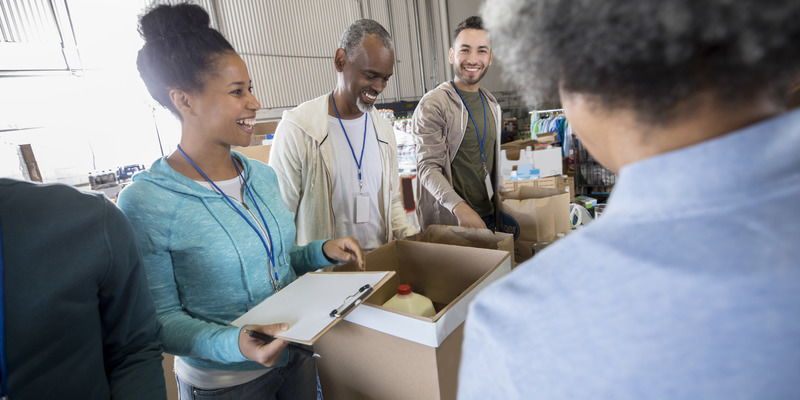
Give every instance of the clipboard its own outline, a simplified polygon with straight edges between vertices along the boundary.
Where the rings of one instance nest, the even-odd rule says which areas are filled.
[[[358,305],[369,297],[395,275],[394,271],[371,272],[318,272],[306,273],[278,292],[269,297],[229,324],[239,327],[251,324],[259,325],[286,322],[290,329],[275,336],[284,340],[307,345],[311,345]]]

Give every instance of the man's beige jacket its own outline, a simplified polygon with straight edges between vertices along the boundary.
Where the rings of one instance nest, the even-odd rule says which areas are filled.
[[[417,155],[417,184],[416,207],[420,225],[423,230],[431,224],[458,225],[458,221],[452,211],[455,206],[465,200],[453,190],[451,165],[459,149],[469,122],[468,114],[458,94],[450,82],[445,82],[423,96],[412,116],[412,123]],[[500,154],[502,111],[494,96],[484,89],[480,89],[487,100],[496,124],[494,175],[492,181],[494,185],[494,192],[498,194],[498,186],[500,182],[498,166]],[[500,211],[499,196],[495,195],[495,215]]]
[[[270,153],[269,164],[277,173],[283,200],[290,211],[294,212],[297,231],[296,241],[299,246],[315,240],[334,238],[335,228],[332,201],[332,178],[335,166],[332,141],[328,140],[328,111],[329,93],[301,104],[292,110],[285,111],[277,128]],[[384,242],[414,234],[417,230],[408,222],[402,202],[398,168],[396,142],[391,124],[374,109],[368,115],[376,133],[382,162],[382,177],[381,190],[378,196],[387,235]]]

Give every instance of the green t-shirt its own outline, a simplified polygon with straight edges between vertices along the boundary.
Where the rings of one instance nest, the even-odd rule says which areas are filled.
[[[487,175],[492,176],[494,162],[496,133],[496,127],[493,115],[487,102],[485,110],[486,114],[486,137],[484,147],[486,161],[485,170],[481,158],[478,134],[472,120],[468,116],[466,131],[458,151],[451,165],[454,189],[466,202],[472,208],[482,217],[494,214],[494,205],[486,190],[485,179]],[[484,131],[484,109],[479,92],[472,92],[460,91],[482,136]]]

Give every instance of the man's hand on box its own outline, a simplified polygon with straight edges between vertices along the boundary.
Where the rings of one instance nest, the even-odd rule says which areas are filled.
[[[472,228],[487,229],[486,225],[480,216],[465,202],[462,202],[454,207],[453,211],[458,220],[459,226],[463,227]]]

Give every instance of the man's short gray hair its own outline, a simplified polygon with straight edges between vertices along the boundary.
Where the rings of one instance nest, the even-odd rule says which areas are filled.
[[[391,36],[382,25],[375,21],[370,19],[360,19],[351,24],[342,35],[339,42],[339,48],[344,49],[346,53],[351,53],[352,50],[361,44],[366,35],[375,35],[381,40],[386,48],[394,52],[393,43]]]

